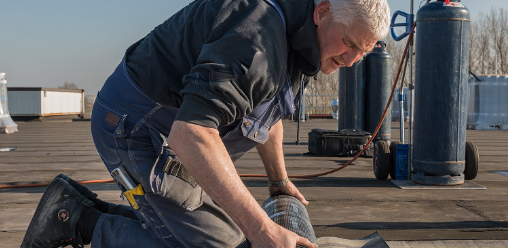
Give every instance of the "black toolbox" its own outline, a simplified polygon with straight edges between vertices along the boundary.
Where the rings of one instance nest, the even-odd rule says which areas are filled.
[[[319,129],[313,129],[309,134],[308,149],[311,154],[322,156],[353,156],[358,154],[365,146],[371,137],[371,133],[365,131],[354,129],[346,129],[339,131]],[[371,144],[361,156],[366,157],[373,157],[373,144]]]

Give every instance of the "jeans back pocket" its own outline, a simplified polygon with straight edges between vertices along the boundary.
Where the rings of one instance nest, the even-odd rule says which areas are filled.
[[[124,125],[128,115],[126,113],[119,110],[106,103],[98,96],[94,104],[91,121],[91,130],[94,142],[99,154],[106,164],[120,164],[121,159],[118,153],[119,145],[118,139],[127,137]]]

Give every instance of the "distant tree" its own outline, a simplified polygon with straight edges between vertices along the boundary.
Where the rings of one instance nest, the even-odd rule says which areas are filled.
[[[507,9],[496,9],[492,7],[490,13],[484,17],[486,20],[487,26],[485,27],[488,32],[488,36],[491,43],[490,59],[489,63],[492,74],[499,74],[508,75],[508,61],[507,57],[508,49],[508,14]]]
[[[392,69],[391,74],[392,78],[391,82],[394,83],[401,60],[408,38],[408,36],[399,41],[395,41],[390,34],[383,40],[386,44],[386,52],[391,55],[391,65]],[[409,69],[409,62],[406,68],[405,76],[403,81],[404,87],[408,87],[410,72],[409,74],[410,67]],[[403,76],[403,71],[405,67],[405,64],[403,64],[401,70],[402,70],[398,80],[397,87],[400,87]],[[415,73],[415,56],[413,58],[414,60],[412,68]],[[415,45],[414,48],[414,55],[415,53]],[[415,33],[414,35],[414,42],[415,40]],[[415,76],[415,74],[412,75]]]
[[[59,89],[78,89],[77,85],[72,82],[71,83],[67,82],[66,82],[62,85],[64,86],[58,86]]]
[[[315,81],[314,77],[310,79],[310,82],[305,91],[306,99],[306,109],[307,113],[312,114],[331,114],[332,112],[331,104],[333,99],[336,98],[337,100],[338,88],[338,80],[339,74],[337,69],[335,72],[329,75],[319,72]]]
[[[479,74],[497,74],[508,75],[508,60],[507,56],[508,50],[508,31],[507,33],[508,25],[507,9],[498,9],[492,8],[489,14],[480,13],[477,20],[473,21],[470,26],[470,53],[469,69],[473,72]]]

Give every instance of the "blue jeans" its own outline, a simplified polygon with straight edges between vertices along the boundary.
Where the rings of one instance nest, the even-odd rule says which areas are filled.
[[[136,84],[126,72],[125,58],[108,79],[98,95],[94,106],[91,124],[92,133],[95,145],[109,172],[122,166],[136,183],[142,185],[145,194],[141,196],[134,196],[139,208],[135,212],[140,222],[116,215],[103,214],[96,225],[92,241],[92,247],[141,247],[145,246],[154,247],[251,247],[242,232],[231,219],[200,187],[178,177],[162,171],[163,164],[169,159],[179,161],[172,150],[165,144],[178,109],[160,104],[151,100]],[[235,161],[259,143],[264,143],[268,138],[270,127],[279,121],[283,113],[288,113],[292,104],[280,104],[277,100],[289,97],[278,96],[258,106],[250,115],[227,126],[218,127],[219,132],[232,160]],[[248,119],[253,125],[242,125]],[[284,92],[291,92],[288,88]]]

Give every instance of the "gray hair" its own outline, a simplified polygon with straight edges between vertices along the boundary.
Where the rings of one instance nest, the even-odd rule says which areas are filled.
[[[334,21],[343,25],[348,29],[353,28],[356,21],[358,21],[367,26],[368,30],[376,39],[381,40],[388,34],[390,23],[390,10],[386,0],[314,0],[315,6],[324,1],[330,2],[330,9]]]

